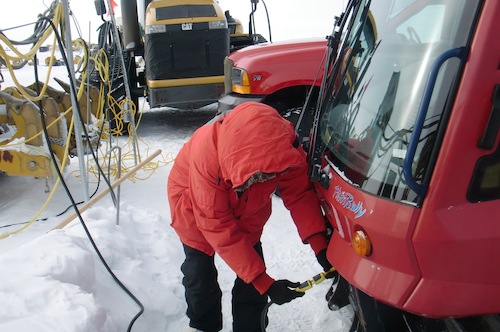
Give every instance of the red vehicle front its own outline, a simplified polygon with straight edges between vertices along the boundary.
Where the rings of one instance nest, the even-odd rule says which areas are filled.
[[[311,179],[316,182],[327,216],[334,230],[327,255],[344,280],[360,321],[359,326],[368,331],[396,331],[393,326],[409,326],[423,317],[437,318],[451,331],[450,325],[457,324],[467,330],[479,330],[456,318],[489,315],[500,313],[500,138],[498,130],[500,126],[500,2],[495,0],[378,0],[352,0],[340,21],[337,35],[333,37],[331,62],[326,65],[327,79],[321,91],[310,141]],[[496,330],[497,318],[482,330]]]
[[[309,38],[311,39],[297,40],[284,42],[266,43],[247,47],[232,53],[224,60],[225,88],[225,95],[219,99],[219,111],[227,111],[244,102],[251,101],[261,102],[275,107],[281,114],[290,109],[303,105],[310,87],[319,87],[322,78],[317,75],[322,71],[318,67],[325,52],[326,42],[325,38]]]

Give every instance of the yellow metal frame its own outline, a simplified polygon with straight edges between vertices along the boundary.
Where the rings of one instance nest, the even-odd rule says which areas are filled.
[[[209,76],[207,77],[185,78],[180,79],[162,80],[147,80],[147,86],[150,88],[164,88],[177,87],[197,85],[210,84],[219,84],[217,83],[224,84],[224,76]]]
[[[42,123],[39,110],[34,104],[23,98],[17,98],[21,95],[13,88],[8,88],[0,93],[0,104],[5,105],[6,110],[6,114],[1,117],[2,122],[16,126],[16,132],[7,140],[0,143],[0,171],[12,176],[22,176],[47,177],[52,175],[52,170],[50,157],[49,153],[44,145]],[[49,143],[53,151],[60,161],[64,158],[65,147],[62,143],[66,141],[67,135],[67,128],[61,125],[59,121],[62,114],[56,101],[50,97],[45,97],[41,100],[44,113],[45,120],[49,137],[57,139],[61,142],[55,143]]]
[[[10,176],[22,176],[45,177],[51,176],[52,174],[51,162],[48,155],[43,153],[44,149],[41,147],[36,147],[27,145],[23,145],[22,150],[15,150],[0,148],[0,170]]]

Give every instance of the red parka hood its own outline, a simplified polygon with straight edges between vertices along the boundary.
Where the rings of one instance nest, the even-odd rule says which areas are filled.
[[[225,116],[219,130],[217,142],[218,155],[222,176],[226,181],[230,181],[233,188],[239,187],[256,172],[271,173],[280,173],[289,168],[299,166],[304,160],[299,151],[292,146],[296,137],[294,129],[290,122],[281,117],[275,109],[267,105],[254,102],[246,102],[238,106]]]

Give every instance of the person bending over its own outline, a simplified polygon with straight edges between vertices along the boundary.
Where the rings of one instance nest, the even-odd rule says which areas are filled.
[[[176,158],[168,179],[168,196],[171,213],[172,226],[180,238],[186,256],[181,268],[190,327],[207,332],[222,330],[221,290],[217,281],[218,273],[214,264],[214,253],[218,254],[237,275],[232,291],[233,332],[260,331],[261,314],[269,297],[276,305],[285,303],[305,294],[294,290],[299,284],[285,279],[275,280],[267,274],[260,239],[265,225],[271,214],[272,195],[277,188],[285,206],[290,212],[299,234],[304,243],[308,243],[326,272],[332,267],[326,258],[327,245],[325,220],[317,197],[307,174],[306,156],[296,137],[293,127],[290,122],[282,118],[274,108],[260,103],[248,102],[238,106],[226,115],[198,129],[181,149]]]

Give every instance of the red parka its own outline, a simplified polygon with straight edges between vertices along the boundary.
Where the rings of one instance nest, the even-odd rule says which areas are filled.
[[[178,153],[168,179],[168,195],[173,227],[184,244],[210,255],[216,252],[241,279],[248,283],[252,283],[261,294],[265,293],[274,280],[266,274],[265,264],[253,247],[259,242],[264,226],[271,214],[271,197],[277,187],[286,208],[290,211],[302,241],[310,244],[315,253],[326,247],[325,224],[317,197],[307,175],[307,165],[303,148],[293,146],[296,138],[293,126],[279,115],[275,109],[260,103],[248,102],[238,106],[223,118],[199,128]],[[241,186],[256,172],[275,173],[276,177],[261,183],[255,183],[239,195],[234,189]]]

